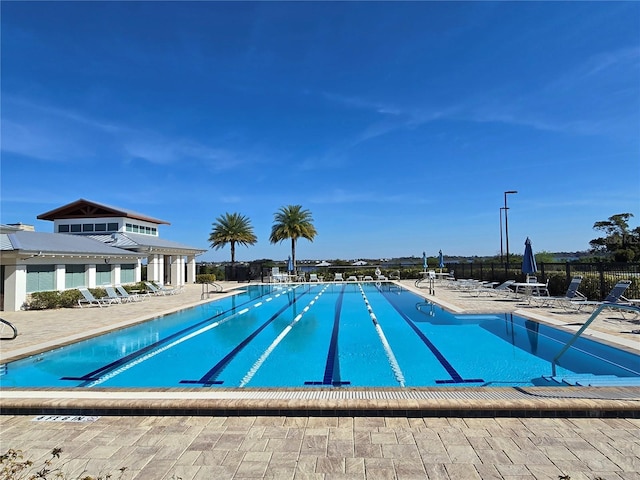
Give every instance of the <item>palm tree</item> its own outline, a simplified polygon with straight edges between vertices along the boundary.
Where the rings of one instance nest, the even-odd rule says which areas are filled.
[[[213,228],[209,237],[210,247],[217,249],[223,248],[228,242],[231,246],[231,263],[235,264],[235,247],[236,243],[246,246],[253,245],[257,242],[257,237],[253,232],[253,228],[249,218],[238,213],[226,213],[216,219],[216,222],[212,224]]]
[[[274,215],[274,223],[271,230],[270,241],[273,244],[284,241],[286,239],[291,239],[292,263],[295,271],[296,260],[295,249],[298,238],[304,238],[312,242],[317,233],[315,228],[312,223],[313,219],[309,210],[303,210],[301,205],[289,205],[291,206],[281,207]]]

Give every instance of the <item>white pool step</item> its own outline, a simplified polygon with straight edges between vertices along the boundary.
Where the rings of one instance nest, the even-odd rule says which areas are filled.
[[[582,375],[552,376],[542,377],[549,381],[560,385],[581,386],[640,386],[640,377],[620,377],[613,375],[599,375],[586,374]]]

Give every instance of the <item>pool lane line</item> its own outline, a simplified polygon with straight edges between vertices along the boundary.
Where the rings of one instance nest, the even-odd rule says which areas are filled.
[[[334,314],[334,321],[325,367],[324,377],[322,381],[305,381],[304,385],[314,385],[337,386],[350,385],[351,381],[342,381],[340,375],[338,348],[338,343],[340,319],[344,294],[346,288],[346,284],[344,284],[338,296],[335,307]]]
[[[380,291],[387,300],[413,330],[423,342],[430,350],[443,367],[451,377],[451,379],[441,380],[435,380],[435,384],[462,383],[484,383],[484,379],[465,379],[461,376],[432,342],[428,338],[415,324],[395,303],[392,296],[379,289]]]
[[[255,302],[256,298],[252,298],[238,305],[183,329],[127,355],[100,368],[88,373],[81,377],[61,377],[61,380],[83,381],[78,387],[92,387],[99,384],[160,353],[182,342],[179,337],[186,335],[193,339],[193,335],[187,333],[215,319],[225,315],[235,310],[239,310],[226,317],[222,318],[221,320],[201,329],[197,330],[198,334],[216,327],[249,311],[251,307],[243,307],[251,302]],[[252,308],[256,308],[262,305],[263,301],[259,301],[254,304]],[[271,291],[257,297],[260,298],[272,293]],[[264,302],[271,301],[274,297],[268,297]],[[160,347],[165,344],[171,341],[170,346]],[[175,338],[179,339],[172,342]],[[282,293],[278,293],[276,297]]]
[[[243,387],[250,382],[253,377],[268,358],[272,352],[298,322],[309,310],[322,295],[327,288],[329,288],[330,284],[326,284],[322,289],[311,301],[308,305],[303,308],[302,312],[297,315],[268,347],[254,364],[243,378],[240,383],[239,387]]]
[[[253,332],[237,345],[198,380],[181,380],[180,384],[194,384],[206,386],[219,385],[225,382],[217,380],[218,376],[235,357],[261,332],[271,323],[289,308],[297,302],[299,298],[309,293],[310,289],[289,300],[287,304],[282,307]],[[287,293],[293,290],[288,289]]]
[[[361,294],[375,329],[384,349],[390,365],[396,379],[401,387],[405,387],[405,378],[403,373],[390,345],[387,340],[383,330],[379,323],[375,314],[361,285],[358,284]]]

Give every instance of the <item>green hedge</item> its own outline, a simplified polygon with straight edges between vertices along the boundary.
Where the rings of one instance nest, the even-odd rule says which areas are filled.
[[[25,310],[41,310],[63,308],[73,308],[78,306],[78,300],[83,297],[79,290],[75,289],[61,291],[44,291],[31,293],[23,306]],[[97,298],[106,297],[106,291],[101,288],[93,288],[88,290]]]
[[[217,278],[215,274],[199,274],[197,275],[196,276],[196,283],[202,284],[215,282]]]

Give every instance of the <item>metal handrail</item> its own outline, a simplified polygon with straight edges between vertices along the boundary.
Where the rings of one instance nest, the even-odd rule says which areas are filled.
[[[556,376],[556,365],[559,359],[581,335],[602,311],[606,308],[632,311],[636,313],[640,313],[640,307],[628,304],[608,303],[609,302],[601,304],[596,308],[588,319],[583,325],[552,360],[552,375]]]
[[[431,302],[426,301],[424,302],[420,302],[416,304],[416,308],[419,312],[429,316],[435,316],[434,304]],[[421,308],[424,307],[429,307],[429,311],[426,311]]]
[[[203,299],[213,293],[221,293],[225,290],[223,288],[220,284],[213,282],[202,283],[202,288],[201,299]],[[210,289],[211,286],[211,291]]]
[[[0,324],[2,324],[2,328],[0,328],[0,339],[3,340],[12,340],[16,338],[18,334],[17,328],[12,324],[8,321],[1,318],[0,319]],[[5,326],[8,326],[12,331],[12,336],[10,337],[3,337]]]

